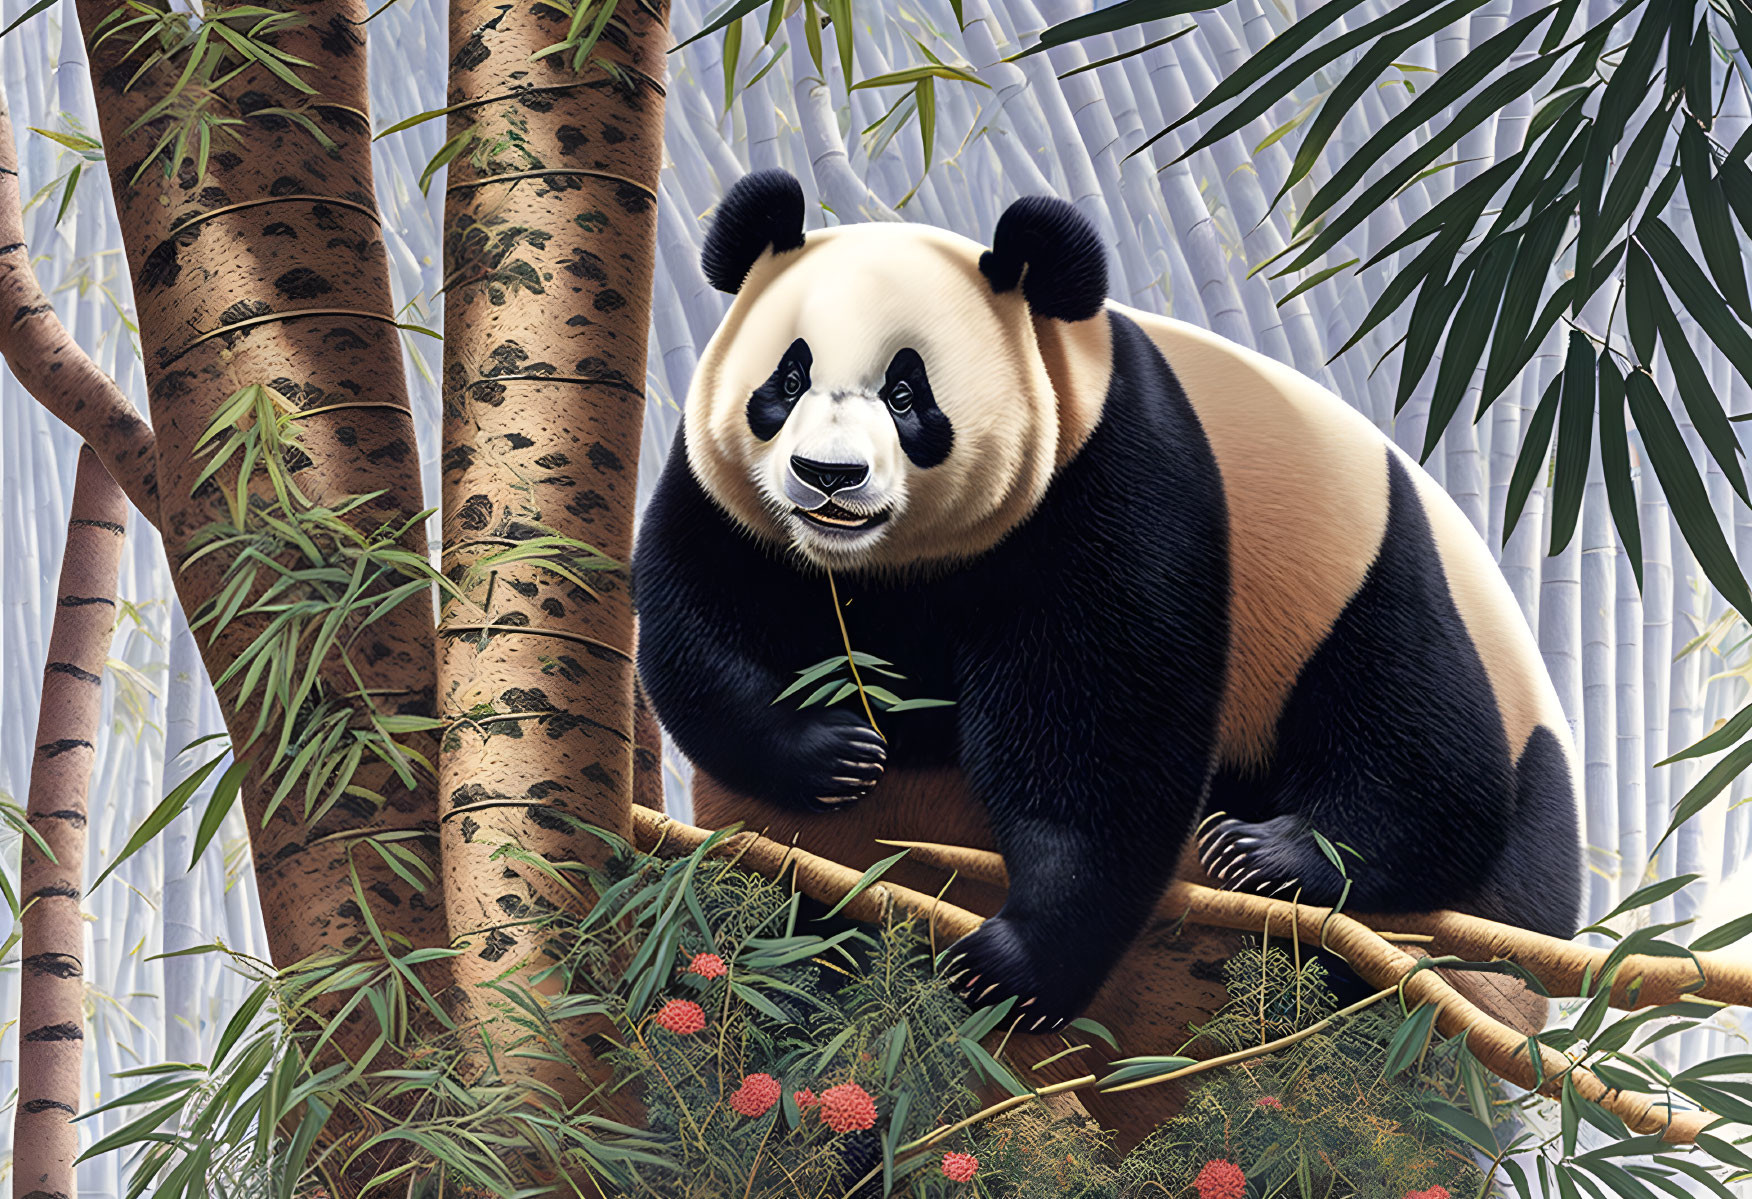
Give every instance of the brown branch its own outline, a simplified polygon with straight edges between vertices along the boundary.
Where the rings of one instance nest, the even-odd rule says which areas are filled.
[[[16,149],[4,95],[0,93],[0,355],[24,388],[49,411],[69,426],[93,448],[128,498],[156,527],[159,517],[156,440],[153,431],[114,381],[81,349],[54,311],[34,275],[24,233],[21,184]]]
[[[1584,978],[1598,977],[1611,951],[1589,947],[1460,912],[1440,911],[1426,913],[1354,914],[1377,938],[1430,940],[1447,952],[1472,961],[1511,960],[1531,971],[1554,997],[1579,997]],[[1627,1011],[1671,1003],[1687,997],[1752,1007],[1752,961],[1708,952],[1677,958],[1631,955],[1616,976],[1610,1005]],[[1256,929],[1269,918],[1275,926],[1294,910],[1317,929],[1327,910],[1238,892],[1218,891],[1182,880],[1173,885],[1158,904],[1158,912],[1174,920],[1184,911],[1193,922],[1244,930]],[[912,859],[997,886],[1007,886],[1007,874],[1000,854],[968,847],[895,840],[880,843],[909,849]],[[1383,933],[1377,924],[1396,930]]]
[[[28,823],[53,855],[52,861],[29,836],[22,846],[20,890],[23,899],[18,1103],[14,1122],[15,1176],[31,1194],[74,1194],[79,1136],[74,1120],[80,1103],[84,1016],[82,885],[87,832],[87,796],[102,716],[102,676],[115,624],[117,583],[128,509],[124,493],[88,446],[80,451],[67,538],[47,656],[27,804]]]
[[[1582,1096],[1613,1112],[1638,1133],[1660,1133],[1671,1143],[1689,1143],[1716,1118],[1708,1112],[1669,1110],[1664,1104],[1609,1088],[1597,1076],[1555,1050],[1543,1046],[1537,1071],[1528,1057],[1528,1038],[1480,1010],[1433,969],[1413,971],[1420,961],[1388,941],[1359,918],[1325,909],[1177,881],[1168,888],[1157,907],[1158,917],[1244,931],[1295,926],[1300,936],[1339,955],[1373,988],[1403,988],[1409,1004],[1430,1003],[1437,1009],[1437,1027],[1448,1036],[1467,1033],[1470,1050],[1490,1070],[1515,1085],[1550,1095],[1558,1093],[1567,1075]],[[860,880],[858,871],[749,833],[737,833],[716,847],[720,853],[738,853],[748,869],[774,876],[787,867],[794,870],[797,889],[821,901],[834,902]],[[1480,947],[1488,925],[1495,942],[1526,951],[1524,965],[1537,976],[1555,960],[1554,981],[1563,982],[1574,962],[1566,943],[1470,917],[1451,923],[1450,912],[1428,917],[1391,916],[1395,929],[1409,927],[1441,937],[1437,927],[1458,927],[1461,945],[1444,942],[1444,948]],[[854,919],[882,920],[893,908],[905,909],[950,936],[960,936],[978,926],[981,918],[916,891],[878,881],[843,909]],[[712,834],[639,809],[634,813],[636,842],[644,851],[696,849]],[[906,843],[919,860],[945,865],[991,881],[1002,881],[1000,855],[961,847]],[[1752,997],[1732,989],[1730,969],[1705,986],[1729,992],[1728,1002],[1747,1003]],[[1666,959],[1631,957],[1620,974],[1627,975],[1662,964]],[[1700,955],[1707,975],[1723,964],[1711,955]]]

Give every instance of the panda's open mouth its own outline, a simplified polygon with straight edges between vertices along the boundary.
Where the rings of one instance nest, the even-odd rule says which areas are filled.
[[[889,519],[890,510],[886,509],[870,514],[852,512],[830,501],[821,507],[811,510],[800,508],[793,509],[797,514],[815,526],[838,533],[853,533],[865,531],[880,525]]]

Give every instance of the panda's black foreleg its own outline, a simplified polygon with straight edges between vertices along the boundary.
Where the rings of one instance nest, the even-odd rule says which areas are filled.
[[[1021,1032],[1048,1032],[1061,1027],[1084,1008],[1132,940],[1150,906],[1128,883],[1139,876],[1131,865],[1118,860],[1113,844],[1064,825],[1024,820],[1011,825],[1004,837],[1010,884],[1009,897],[1001,911],[951,947],[944,957],[943,974],[971,1004],[988,1007],[1014,995]]]

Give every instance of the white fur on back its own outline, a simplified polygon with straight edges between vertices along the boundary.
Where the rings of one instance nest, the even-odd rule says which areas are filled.
[[[1224,758],[1239,764],[1261,765],[1274,737],[1276,721],[1299,669],[1329,632],[1375,560],[1387,522],[1386,452],[1395,452],[1414,481],[1426,512],[1452,597],[1490,678],[1512,757],[1518,757],[1533,729],[1543,724],[1554,732],[1575,767],[1567,723],[1531,631],[1487,546],[1455,503],[1427,473],[1339,397],[1292,368],[1193,325],[1110,304],[1140,325],[1165,356],[1204,427],[1223,475],[1230,514],[1235,666],[1231,671],[1222,726]]]

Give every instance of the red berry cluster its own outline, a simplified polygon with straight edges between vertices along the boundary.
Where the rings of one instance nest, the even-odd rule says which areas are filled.
[[[687,1000],[670,1000],[654,1016],[656,1023],[671,1033],[683,1036],[695,1034],[703,1030],[706,1025],[704,1012],[698,1004]]]
[[[970,1182],[977,1173],[979,1164],[976,1156],[967,1153],[955,1152],[946,1152],[941,1165],[941,1172],[953,1182]]]
[[[688,973],[698,975],[708,980],[713,980],[725,976],[728,972],[726,965],[718,955],[710,953],[701,953],[694,956],[686,969]]]
[[[745,1076],[739,1089],[730,1096],[729,1103],[734,1110],[745,1117],[754,1118],[763,1115],[777,1103],[781,1094],[780,1084],[771,1074],[756,1073]]]
[[[1449,1193],[1445,1187],[1437,1184],[1424,1191],[1415,1191],[1407,1193],[1404,1199],[1450,1199]]]
[[[873,1098],[858,1084],[846,1083],[829,1088],[819,1098],[823,1121],[838,1133],[871,1129],[876,1121],[876,1108]]]
[[[1206,1163],[1193,1183],[1200,1199],[1243,1199],[1247,1189],[1246,1177],[1238,1165],[1228,1160],[1218,1159]]]

